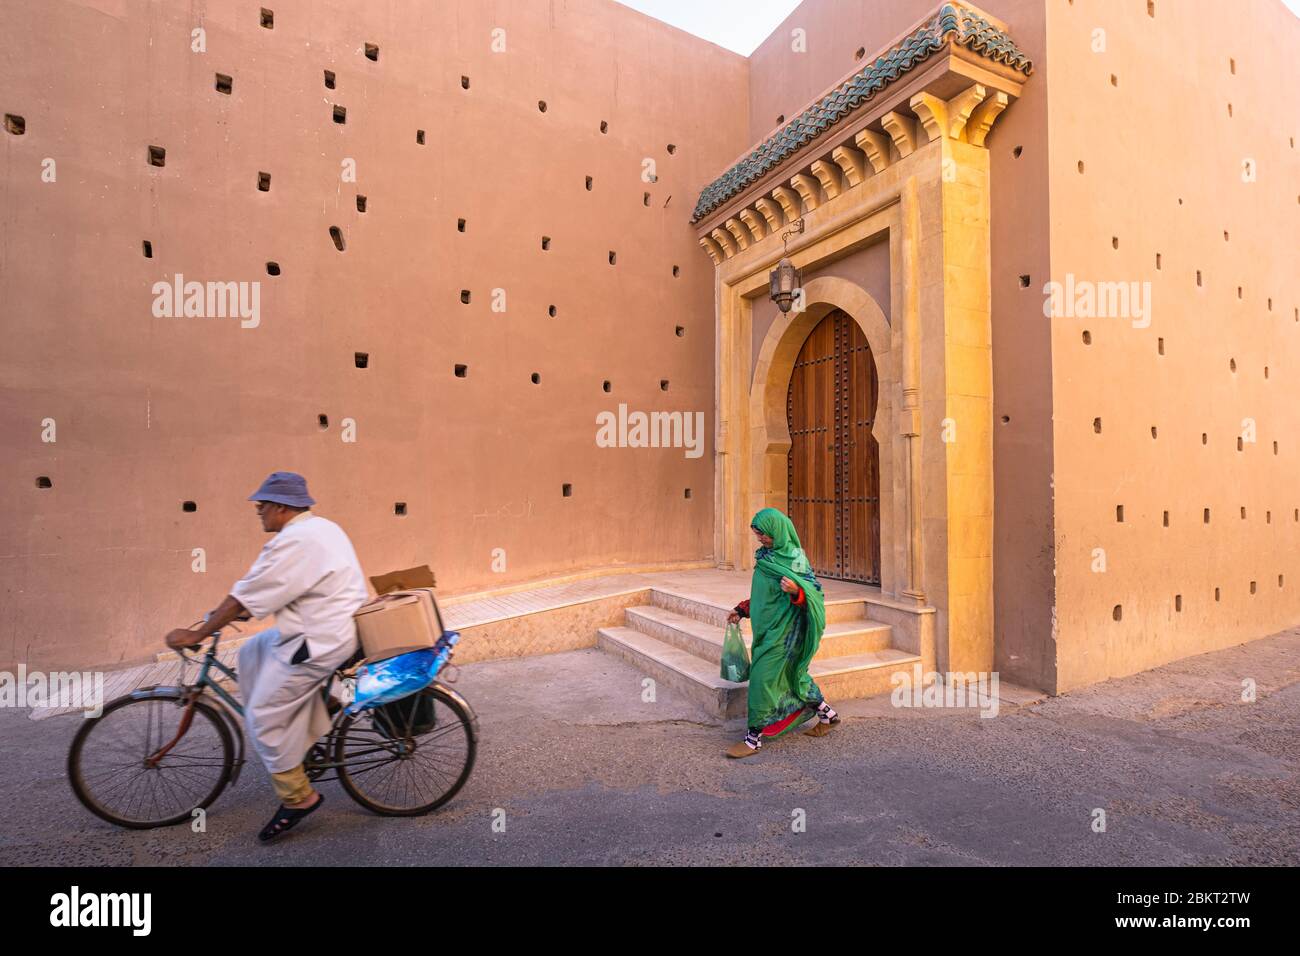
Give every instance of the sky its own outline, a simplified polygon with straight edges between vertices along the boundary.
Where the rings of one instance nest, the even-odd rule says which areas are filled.
[[[620,3],[747,57],[798,5],[800,0],[618,0]]]
[[[617,0],[625,5],[747,57],[798,5],[799,0]],[[1300,17],[1300,0],[1281,0],[1295,13]],[[1247,0],[1247,2],[1269,2],[1269,0]]]

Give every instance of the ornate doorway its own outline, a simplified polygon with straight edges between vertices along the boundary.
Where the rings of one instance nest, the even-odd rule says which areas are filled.
[[[814,570],[821,577],[880,585],[880,474],[878,445],[871,432],[879,394],[876,367],[867,339],[855,320],[837,308],[826,315],[809,334],[796,359],[790,380],[786,408],[791,444],[787,462],[789,512]]]

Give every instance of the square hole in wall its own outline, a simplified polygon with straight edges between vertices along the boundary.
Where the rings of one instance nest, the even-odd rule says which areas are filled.
[[[7,132],[14,135],[25,135],[25,119],[20,115],[6,113],[4,116],[4,125]]]
[[[363,369],[368,368],[369,355],[365,352],[354,352],[354,360],[356,368]]]
[[[611,266],[616,264],[616,252],[610,251],[608,254],[608,261]]]
[[[541,239],[541,247],[544,251],[549,250],[551,239],[549,236],[543,236]]]
[[[265,8],[261,8],[260,13],[260,24],[263,28],[274,29],[274,14],[272,10]]]
[[[151,242],[145,239],[142,243],[142,250],[145,258],[153,258],[153,250]]]
[[[197,507],[196,502],[187,500],[182,502],[182,510],[186,513],[193,513],[197,511]]]
[[[218,73],[215,76],[215,87],[216,91],[222,94],[228,95],[232,94],[233,80],[231,76]]]
[[[669,387],[669,380],[665,379],[666,380],[660,380],[659,386],[662,391],[667,391]]]
[[[692,496],[691,488],[686,488],[684,491],[684,498],[689,500]]]
[[[470,78],[466,75],[462,75],[460,79],[462,89],[468,90],[470,87]]]
[[[457,231],[463,233],[466,231],[466,221],[463,217],[457,220]]]
[[[36,487],[39,489],[47,489],[52,488],[52,480],[47,476],[38,476],[36,479]]]
[[[604,380],[602,384],[602,390],[608,394],[612,389],[612,383],[608,380]]]
[[[564,483],[562,486],[562,497],[572,497],[572,484],[568,483]]]
[[[682,326],[675,326],[675,335],[678,337],[683,337],[686,329]]]
[[[672,274],[674,278],[679,277],[680,273],[680,267],[677,265],[672,265]]]
[[[322,429],[327,429],[329,424],[328,416],[321,412],[318,416],[318,426]]]
[[[599,129],[602,134],[607,134],[608,130],[608,121],[601,120]]]
[[[456,364],[454,367],[454,376],[461,378],[465,378],[467,375],[467,366],[463,364]]]
[[[324,84],[327,89],[336,89],[336,76],[334,72],[330,70],[324,70]]]
[[[366,58],[377,63],[379,56],[379,50],[378,45],[367,43],[364,46],[364,54]]]
[[[460,295],[460,301],[464,304],[470,304],[471,300],[471,294],[470,290],[461,290]]]
[[[346,124],[346,107],[338,105],[334,105],[332,109],[332,114],[333,122],[337,124]]]
[[[277,261],[268,261],[266,264],[266,270],[269,276],[279,276],[281,273],[281,268]]]
[[[259,172],[257,179],[257,190],[265,192],[269,191],[271,184],[271,174],[264,172]]]
[[[367,212],[367,197],[359,193],[356,197],[356,207],[358,212],[363,213]]]
[[[555,317],[557,314],[557,307],[554,305],[548,305],[548,315],[551,317]]]
[[[397,516],[407,516],[407,506],[406,502],[394,502],[394,514]]]
[[[160,167],[165,166],[166,149],[162,147],[151,145],[148,148],[148,163],[153,166]]]
[[[336,249],[341,252],[345,251],[345,243],[343,235],[340,228],[336,226],[331,226],[329,232],[333,243]]]
[[[418,145],[425,145],[425,131],[422,129],[417,129],[416,134],[416,141]]]
[[[591,191],[593,187],[593,177],[589,176],[585,176],[585,187],[587,191]]]

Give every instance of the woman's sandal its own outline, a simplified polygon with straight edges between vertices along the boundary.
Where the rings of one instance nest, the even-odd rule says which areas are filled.
[[[324,795],[320,793],[317,801],[309,807],[298,809],[288,808],[282,804],[272,819],[260,832],[258,836],[259,842],[267,842],[277,837],[297,825],[303,819],[319,808],[324,802]]]
[[[837,712],[832,709],[830,711],[831,717],[827,720],[823,720],[818,710],[814,708],[814,725],[803,732],[805,736],[816,737],[823,737],[830,733],[833,728],[841,723],[841,719]]]
[[[816,722],[814,726],[804,731],[804,735],[812,737],[821,737],[829,734],[832,728],[839,723],[838,719],[826,723]]]

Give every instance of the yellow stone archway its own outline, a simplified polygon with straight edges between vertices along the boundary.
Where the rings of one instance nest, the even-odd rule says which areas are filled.
[[[753,511],[768,505],[788,512],[787,459],[791,444],[786,408],[787,393],[795,361],[807,336],[828,313],[838,308],[853,318],[865,335],[877,368],[878,402],[874,417],[873,433],[877,436],[880,460],[880,543],[882,559],[882,590],[893,591],[893,562],[885,560],[893,548],[892,448],[888,437],[898,431],[892,414],[895,379],[890,325],[880,305],[865,289],[848,279],[822,275],[803,285],[803,310],[780,316],[772,323],[759,349],[750,390],[751,454],[751,474],[769,477],[754,494]]]

